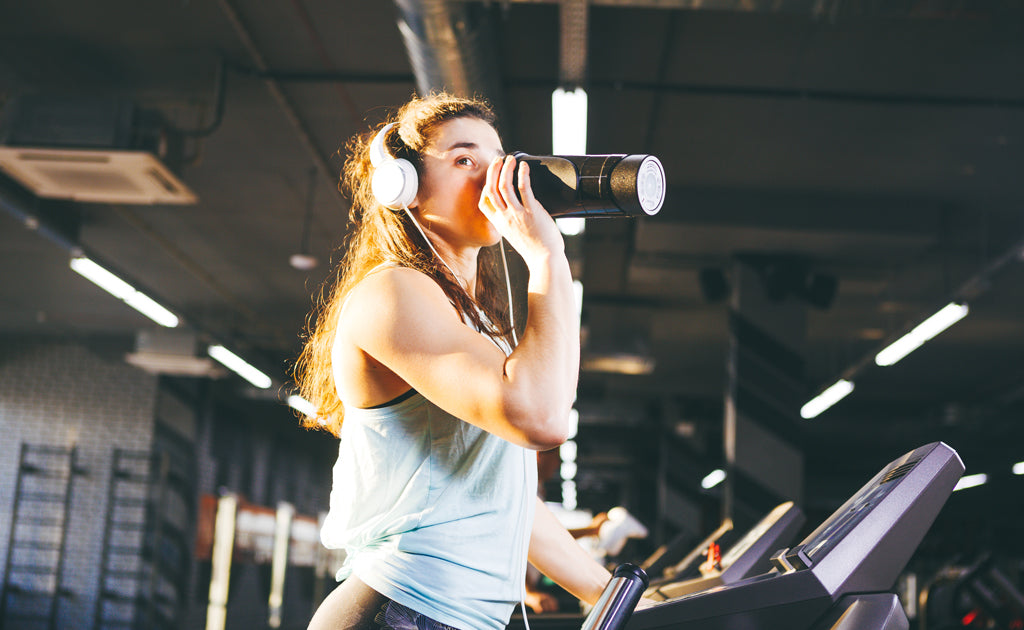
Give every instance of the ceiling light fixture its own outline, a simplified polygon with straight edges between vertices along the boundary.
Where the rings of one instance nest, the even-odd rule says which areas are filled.
[[[985,474],[974,474],[964,476],[958,481],[953,490],[955,492],[961,490],[979,486],[987,483],[989,477]]]
[[[656,362],[654,358],[644,354],[625,352],[613,352],[605,354],[596,353],[592,354],[586,354],[581,360],[581,370],[588,372],[595,372],[630,375],[647,375],[653,373]]]
[[[294,394],[288,396],[287,401],[288,406],[300,413],[311,418],[316,418],[316,409],[310,402],[301,396]]]
[[[586,91],[578,87],[570,91],[559,87],[552,94],[552,153],[556,155],[586,155],[586,148],[588,99]],[[585,229],[585,218],[557,218],[556,223],[563,234],[571,236],[581,234]]]
[[[576,442],[572,440],[567,440],[560,445],[559,450],[560,459],[563,461],[575,462],[578,454],[578,446]]]
[[[586,150],[588,96],[583,89],[578,87],[573,90],[569,91],[559,87],[552,94],[552,153],[558,155],[586,155]]]
[[[1013,474],[1018,475],[1024,475],[1024,461],[1017,463],[1013,465],[1012,470]]]
[[[317,170],[316,168],[311,168],[309,172],[309,188],[307,198],[307,206],[303,224],[302,235],[300,243],[300,252],[289,257],[289,264],[294,268],[298,270],[307,271],[316,267],[319,261],[316,257],[312,256],[309,250],[309,242],[311,225],[313,217]]]
[[[710,489],[716,486],[726,478],[726,474],[724,470],[720,469],[716,469],[704,477],[701,482],[702,489]]]
[[[854,389],[854,383],[845,379],[839,379],[839,380],[802,406],[800,412],[801,417],[805,419],[811,419],[816,417],[851,393]]]
[[[237,374],[256,387],[262,389],[268,389],[272,383],[272,379],[267,375],[256,368],[220,344],[208,347],[208,355]]]
[[[170,328],[178,327],[179,319],[175,314],[109,271],[86,257],[72,257],[69,264],[70,268],[160,325]]]
[[[556,224],[563,235],[570,236],[575,236],[581,234],[585,231],[585,227],[586,219],[582,217],[564,217],[555,219]]]
[[[969,311],[968,305],[951,302],[876,355],[875,361],[878,366],[891,366],[967,315]]]

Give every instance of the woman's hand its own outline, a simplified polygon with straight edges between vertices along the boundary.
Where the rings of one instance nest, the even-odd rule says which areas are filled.
[[[563,253],[564,242],[556,224],[532,192],[528,163],[518,163],[513,156],[508,155],[503,158],[497,158],[488,166],[486,180],[479,204],[480,209],[523,258],[529,267],[532,261],[547,259],[552,253]],[[514,174],[518,166],[518,197]]]
[[[543,591],[531,590],[528,587],[523,603],[531,609],[535,613],[557,612],[559,608],[558,600],[552,595]]]

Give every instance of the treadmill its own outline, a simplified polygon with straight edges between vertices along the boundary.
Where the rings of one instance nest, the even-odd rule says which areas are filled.
[[[895,595],[889,591],[951,493],[965,468],[955,450],[937,441],[911,451],[890,463],[796,547],[778,550],[771,557],[771,571],[730,584],[672,598],[633,613],[626,630],[777,630],[907,630],[909,623]]]
[[[771,569],[770,558],[772,552],[789,543],[796,535],[806,520],[801,509],[791,501],[780,504],[766,515],[739,540],[726,551],[713,572],[688,579],[680,579],[672,577],[651,581],[651,586],[643,596],[656,601],[669,600],[724,584],[730,584],[752,576],[764,573]],[[690,554],[700,557],[702,552],[706,552],[709,542],[705,541]]]
[[[659,549],[640,565],[650,578],[652,584],[696,578],[700,576],[699,567],[703,560],[703,555],[711,544],[717,544],[721,546],[730,545],[735,539],[736,533],[731,519],[725,519],[718,528],[701,541],[680,560],[675,560],[682,551],[690,548],[682,546],[690,539],[685,534],[681,534]]]
[[[697,568],[709,546],[735,539],[727,536],[734,533],[731,520],[727,519],[708,538],[704,539],[678,563],[665,570],[666,577],[650,581],[650,588],[642,595],[651,599],[660,600],[724,584],[730,584],[751,576],[762,574],[772,568],[769,559],[770,553],[793,540],[806,520],[803,511],[791,501],[777,505],[723,555],[718,571],[711,575],[701,576]],[[577,630],[585,619],[584,615],[577,613],[545,613],[529,615],[529,626],[538,630]],[[514,613],[509,623],[508,630],[524,628],[521,613]],[[665,557],[665,549],[658,549],[645,564]]]
[[[651,585],[643,595],[649,599],[660,600],[733,582],[768,571],[770,567],[770,554],[793,539],[806,520],[801,510],[791,501],[779,505],[766,515],[722,556],[719,571],[702,577],[697,569],[710,543],[718,544],[726,534],[734,532],[731,520],[727,520],[699,544],[676,565],[665,570],[667,577],[649,581]],[[577,630],[585,616],[578,613],[545,613],[529,615],[530,627],[539,630]],[[524,627],[521,613],[514,613],[510,621],[509,630],[517,630]],[[655,553],[652,559],[662,557],[661,553]],[[680,576],[698,575],[686,580]]]

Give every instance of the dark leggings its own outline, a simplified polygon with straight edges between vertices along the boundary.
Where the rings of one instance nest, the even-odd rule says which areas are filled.
[[[327,598],[318,610],[310,624],[309,630],[458,630],[431,619],[393,601],[375,591],[357,578],[351,577],[336,588]]]

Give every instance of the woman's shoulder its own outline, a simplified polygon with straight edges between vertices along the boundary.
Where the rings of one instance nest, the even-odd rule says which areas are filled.
[[[402,308],[408,306],[425,307],[432,303],[448,305],[448,301],[440,287],[435,280],[419,270],[398,265],[382,265],[374,269],[352,287],[346,299],[345,311],[349,311],[360,305],[372,307],[372,311],[361,308],[355,309],[363,313],[372,312],[390,307]]]
[[[402,292],[410,290],[420,291],[432,288],[440,289],[436,282],[422,271],[409,267],[392,264],[379,266],[372,270],[353,287],[352,294],[357,292],[380,293]]]

